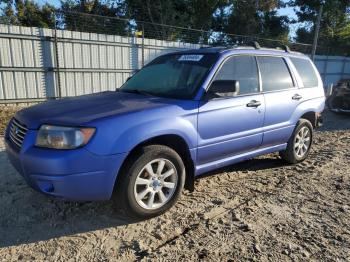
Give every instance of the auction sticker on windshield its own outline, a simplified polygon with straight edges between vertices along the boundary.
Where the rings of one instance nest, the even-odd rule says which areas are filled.
[[[191,54],[193,55],[183,55],[177,60],[182,61],[197,61],[197,62],[201,60],[203,57],[203,55],[197,55]]]

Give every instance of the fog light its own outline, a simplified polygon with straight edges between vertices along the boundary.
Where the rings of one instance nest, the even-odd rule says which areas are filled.
[[[38,181],[37,183],[41,191],[48,193],[50,193],[54,192],[54,186],[51,182],[47,181]]]

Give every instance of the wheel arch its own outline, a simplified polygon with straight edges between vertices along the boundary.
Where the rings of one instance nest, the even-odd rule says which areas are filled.
[[[311,122],[311,123],[314,128],[317,127],[317,119],[321,117],[321,113],[323,112],[325,104],[325,100],[324,97],[315,98],[313,99],[307,100],[298,105],[291,118],[291,123],[295,126],[300,119],[305,119]]]
[[[314,129],[317,125],[317,117],[316,115],[317,113],[313,111],[309,111],[305,113],[299,118],[301,119],[305,119],[311,122],[311,123]]]
[[[149,138],[141,142],[132,148],[124,160],[118,173],[117,178],[115,182],[114,187],[115,189],[121,176],[120,175],[125,167],[128,161],[133,155],[144,147],[150,145],[162,145],[167,146],[171,148],[177,152],[183,161],[186,169],[186,173],[185,188],[186,189],[192,192],[194,189],[194,180],[195,174],[194,160],[192,156],[188,145],[185,139],[179,135],[175,134],[165,134]]]

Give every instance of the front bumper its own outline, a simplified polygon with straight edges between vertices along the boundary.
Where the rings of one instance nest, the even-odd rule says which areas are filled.
[[[36,190],[49,195],[65,199],[81,201],[107,200],[111,198],[114,186],[119,169],[127,154],[120,154],[104,156],[96,155],[83,148],[72,150],[57,150],[38,148],[33,146],[36,135],[36,131],[28,130],[21,149],[5,136],[5,145],[9,160],[15,168],[24,178],[29,185]]]
[[[337,113],[350,114],[350,110],[337,108],[332,108],[334,109],[330,109],[331,111]]]

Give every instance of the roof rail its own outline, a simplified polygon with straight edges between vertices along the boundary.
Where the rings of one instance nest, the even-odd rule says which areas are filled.
[[[261,48],[260,44],[256,41],[253,41],[252,44],[255,49],[260,49]]]
[[[283,45],[282,48],[284,51],[290,53],[291,51],[288,45]]]

